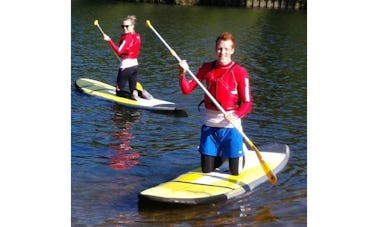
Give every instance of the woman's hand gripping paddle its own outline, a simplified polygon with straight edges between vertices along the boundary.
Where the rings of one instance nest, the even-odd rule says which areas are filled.
[[[267,177],[271,184],[275,184],[277,182],[277,178],[276,176],[270,168],[268,164],[264,161],[258,149],[239,127],[233,122],[231,122],[242,136],[251,148],[255,151],[261,165]],[[191,76],[196,82],[203,90],[210,99],[222,113],[226,116],[226,112],[223,108],[218,102],[204,86],[198,79],[191,71],[189,68],[187,70]],[[163,43],[168,49],[175,58],[180,62],[182,62],[180,58],[176,53],[165,41],[155,29],[154,29],[149,20],[146,21],[146,26],[150,28]]]
[[[98,27],[98,28],[104,37],[106,35],[102,29],[97,19],[94,21],[94,25]],[[143,91],[143,89],[142,85],[138,82],[137,83],[137,90]],[[117,58],[120,62],[121,60],[117,54],[115,53],[113,49],[112,49],[114,54]]]

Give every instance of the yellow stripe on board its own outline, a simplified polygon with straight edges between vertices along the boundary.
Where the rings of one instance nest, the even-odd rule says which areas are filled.
[[[193,199],[199,199],[213,196],[239,193],[243,191],[247,185],[263,177],[266,177],[265,173],[259,164],[243,171],[239,176],[235,176],[218,172],[214,172],[206,174],[202,173],[199,169],[183,174],[176,178],[170,181],[151,188],[140,193],[146,195],[154,196],[162,198]],[[274,169],[280,164],[282,160],[273,160],[268,163]]]
[[[138,105],[138,102],[134,100],[121,97],[117,96],[114,94],[109,93],[107,90],[111,90],[115,92],[115,87],[102,82],[90,79],[84,78],[86,79],[81,79],[78,83],[78,84],[85,93],[92,95],[94,95],[111,100],[127,104],[134,105]]]

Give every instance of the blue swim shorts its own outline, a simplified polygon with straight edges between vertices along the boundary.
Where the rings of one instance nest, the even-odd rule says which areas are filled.
[[[240,157],[244,155],[243,148],[243,139],[239,132],[238,132],[236,128],[224,128],[210,127],[203,124],[201,131],[201,136],[199,150],[201,154],[213,156],[220,156],[226,158],[236,158]]]

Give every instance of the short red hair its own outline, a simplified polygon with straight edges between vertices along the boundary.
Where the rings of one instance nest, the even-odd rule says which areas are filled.
[[[216,46],[218,43],[218,41],[223,40],[223,41],[230,40],[232,41],[232,48],[235,48],[235,39],[233,35],[229,32],[224,32],[222,33],[217,37],[216,42]]]

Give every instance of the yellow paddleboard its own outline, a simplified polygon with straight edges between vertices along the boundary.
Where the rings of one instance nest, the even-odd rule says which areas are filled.
[[[85,78],[80,78],[75,81],[75,86],[81,91],[87,94],[95,96],[100,97],[107,100],[116,102],[123,105],[131,108],[135,108],[151,110],[166,112],[180,113],[180,115],[187,116],[186,111],[178,107],[175,103],[159,99],[154,98],[150,99],[146,99],[142,98],[138,100],[135,100],[127,98],[116,96],[115,87],[110,85],[93,79]],[[143,89],[139,83],[138,84],[139,88]]]
[[[204,173],[198,168],[183,174],[174,179],[143,191],[139,195],[139,199],[141,203],[156,202],[179,204],[207,204],[227,200],[241,195],[251,190],[258,185],[268,180],[264,172],[254,151],[245,151],[245,165],[242,172],[239,176],[229,175],[228,160],[222,166],[215,171],[210,173]],[[282,170],[286,165],[288,161],[290,152],[288,145],[276,144],[270,144],[260,148],[262,157],[270,167],[272,171],[276,174]]]

